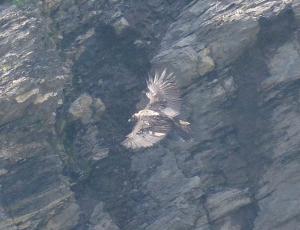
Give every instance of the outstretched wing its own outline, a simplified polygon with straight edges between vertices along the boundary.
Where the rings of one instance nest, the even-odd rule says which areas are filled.
[[[152,79],[151,76],[147,82],[148,91],[146,94],[150,101],[149,102],[146,108],[161,112],[170,117],[176,117],[180,112],[181,101],[180,97],[180,93],[178,88],[176,84],[174,73],[166,74],[166,69],[159,75],[157,71]]]
[[[127,135],[125,140],[121,143],[124,147],[133,149],[133,150],[141,148],[145,148],[153,146],[155,144],[165,138],[171,127],[170,123],[165,118],[158,116],[153,116],[149,117],[149,116],[141,119],[137,121],[137,122],[131,133]]]

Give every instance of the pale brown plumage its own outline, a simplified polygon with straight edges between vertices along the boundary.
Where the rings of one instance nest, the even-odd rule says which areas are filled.
[[[174,126],[178,127],[187,132],[189,125],[188,121],[187,123],[176,118],[180,113],[181,99],[179,90],[176,84],[174,73],[167,74],[165,69],[161,74],[155,73],[155,77],[149,77],[147,84],[148,91],[146,94],[149,100],[149,102],[145,108],[136,113],[132,117],[137,121],[131,133],[128,134],[122,144],[124,147],[132,149],[137,149],[150,147],[157,143],[166,137],[167,135]]]

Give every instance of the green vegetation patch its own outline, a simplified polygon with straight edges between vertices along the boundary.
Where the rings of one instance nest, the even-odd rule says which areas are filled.
[[[31,0],[12,0],[12,3],[17,6],[19,7],[23,6]]]

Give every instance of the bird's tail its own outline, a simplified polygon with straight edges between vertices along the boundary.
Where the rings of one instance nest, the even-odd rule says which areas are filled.
[[[174,122],[176,127],[177,132],[179,132],[180,136],[184,138],[186,140],[190,138],[191,132],[191,127],[189,122],[185,121],[179,119]]]
[[[177,124],[184,132],[189,133],[191,132],[191,127],[189,122],[185,121],[179,119],[177,123]]]

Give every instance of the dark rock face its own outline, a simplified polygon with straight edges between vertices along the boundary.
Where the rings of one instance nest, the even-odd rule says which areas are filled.
[[[146,230],[250,230],[299,229],[299,207],[300,173],[299,149],[300,145],[300,113],[299,106],[300,90],[300,0],[252,1],[160,1],[118,1],[29,0],[0,2],[0,73],[0,229],[33,229]],[[177,138],[169,138],[153,148],[133,153],[118,145],[131,128],[127,121],[130,116],[145,100],[143,93],[148,72],[164,66],[175,72],[184,99],[183,114],[192,124],[192,140],[185,142]]]
[[[2,174],[0,178],[1,182],[1,220],[0,229],[70,229],[79,219],[79,207],[74,198],[74,194],[71,190],[69,180],[62,173],[64,168],[61,158],[64,154],[59,144],[59,137],[55,134],[54,125],[56,121],[56,113],[62,94],[64,84],[70,76],[63,68],[61,59],[52,43],[48,38],[47,24],[38,11],[24,11],[6,4],[0,12],[1,28],[1,94],[0,105],[1,109],[0,136],[1,150],[0,154]]]

